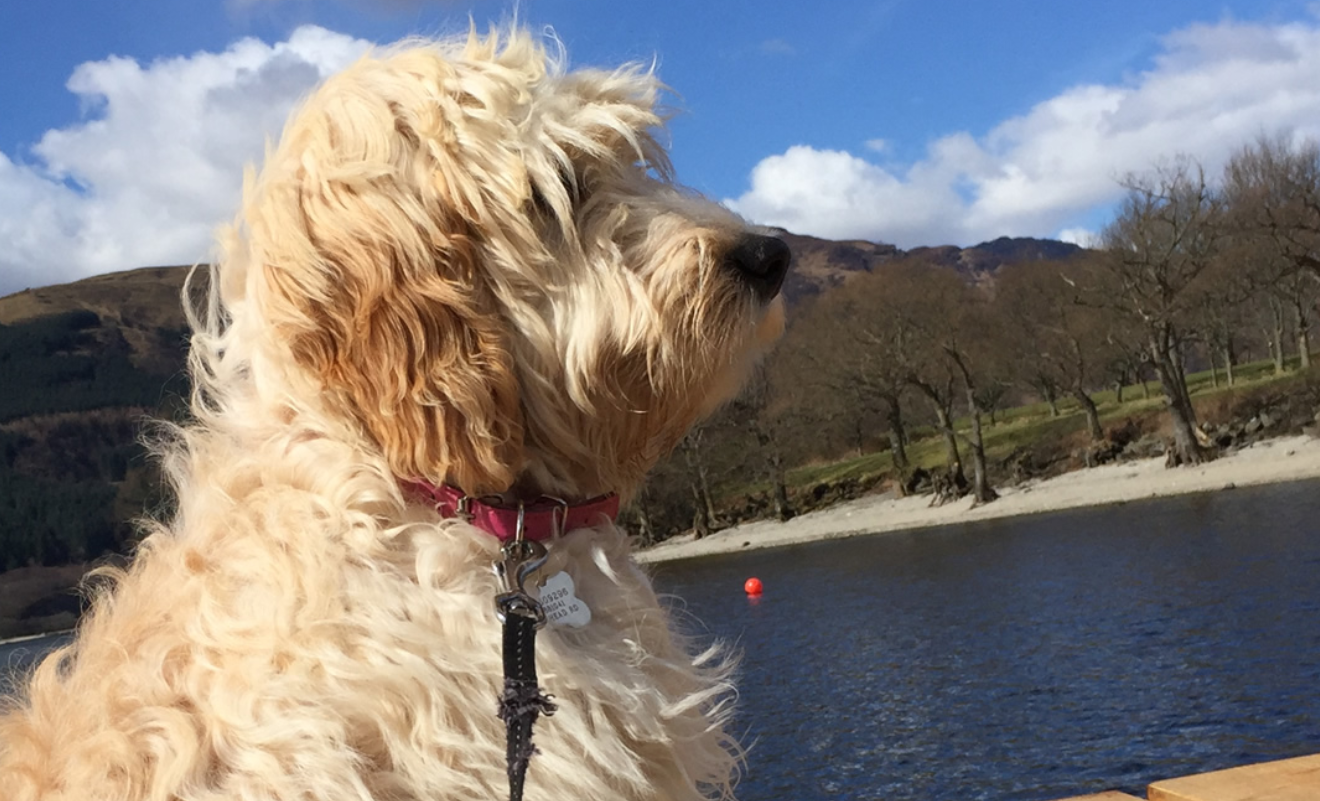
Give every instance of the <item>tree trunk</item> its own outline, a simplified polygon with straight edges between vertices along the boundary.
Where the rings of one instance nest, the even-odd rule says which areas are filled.
[[[1226,383],[1230,389],[1235,385],[1234,362],[1235,354],[1232,339],[1228,338],[1225,342],[1222,353],[1225,365]]]
[[[693,527],[697,540],[708,534],[718,523],[709,489],[708,470],[701,455],[700,444],[702,432],[698,430],[688,435],[681,447],[688,470],[689,485],[693,494],[694,508],[694,520]]]
[[[1299,368],[1304,370],[1310,367],[1309,325],[1306,312],[1299,300],[1294,298],[1294,312],[1297,328],[1297,341],[1299,360]]]
[[[970,441],[973,459],[973,492],[976,506],[994,501],[999,497],[996,491],[990,486],[982,433],[981,413],[973,403],[971,412],[972,426]],[[969,388],[969,402],[971,393]]]
[[[1212,388],[1219,388],[1219,380],[1218,365],[1213,350],[1208,353],[1211,372]]]
[[[694,539],[701,539],[710,534],[712,530],[705,511],[698,498],[694,508],[694,517],[692,526],[694,535]]]
[[[1155,369],[1166,397],[1166,406],[1170,414],[1174,436],[1173,451],[1169,456],[1169,465],[1200,464],[1213,458],[1200,444],[1196,432],[1197,421],[1174,345],[1175,338],[1172,330],[1166,326],[1152,333],[1150,344],[1150,352]]]
[[[1080,387],[1074,387],[1073,396],[1081,405],[1086,417],[1088,430],[1092,442],[1097,442],[1104,439],[1104,431],[1101,424],[1097,406],[1089,394]]]
[[[656,542],[653,522],[646,503],[647,497],[644,490],[637,498],[634,508],[639,537],[643,545],[650,545]]]
[[[902,474],[906,474],[910,464],[901,432],[890,429],[889,438],[891,449],[891,459],[895,470]]]
[[[949,484],[957,494],[949,497],[958,497],[965,491],[967,480],[958,446],[952,418],[953,390],[953,377],[946,380],[943,393],[933,385],[913,376],[908,382],[920,391],[930,402],[937,418],[937,424],[945,443]],[[939,502],[941,493],[937,490],[936,495]]]
[[[1060,411],[1057,402],[1057,394],[1052,384],[1046,383],[1043,389],[1043,394],[1049,408],[1051,417],[1056,418],[1060,416]]]
[[[791,519],[796,514],[789,501],[786,483],[786,473],[782,456],[769,429],[763,425],[754,417],[749,424],[752,434],[765,457],[767,470],[772,486],[771,497],[776,517],[782,522]]]
[[[938,401],[931,399],[937,418],[937,422],[943,436],[946,447],[946,462],[952,476],[960,483],[965,483],[965,472],[957,444],[956,435],[953,428],[950,411]]]
[[[1116,403],[1121,404],[1123,403],[1123,394],[1125,386],[1125,380],[1122,378],[1116,380],[1114,385],[1115,391],[1115,397]]]
[[[981,417],[982,411],[977,401],[974,380],[969,369],[958,352],[951,348],[946,348],[946,353],[958,368],[963,378],[967,405],[971,415],[971,433],[969,441],[971,447],[973,459],[974,477],[972,489],[976,505],[992,502],[999,497],[997,493],[989,484]]]
[[[1282,305],[1275,301],[1271,301],[1272,325],[1269,334],[1270,342],[1274,363],[1274,372],[1276,376],[1283,374],[1286,369],[1283,344],[1285,329],[1284,315]]]
[[[774,508],[777,519],[783,522],[792,519],[796,514],[790,503],[787,491],[783,461],[777,449],[774,449],[771,459],[773,491],[772,498]]]
[[[718,527],[719,521],[716,511],[713,504],[713,498],[709,486],[708,471],[704,463],[700,467],[699,474],[699,478],[701,489],[701,493],[705,506],[706,515],[712,527]]]
[[[894,469],[898,472],[900,479],[905,479],[910,463],[906,450],[906,435],[899,398],[895,395],[885,399],[887,407],[886,415],[888,424],[891,447],[891,456]]]
[[[1169,347],[1170,359],[1176,370],[1176,375],[1183,377],[1181,384],[1181,392],[1185,397],[1189,398],[1190,396],[1186,389],[1185,376],[1186,376],[1185,357],[1184,349],[1182,343],[1178,341],[1176,337],[1171,337],[1171,343]]]

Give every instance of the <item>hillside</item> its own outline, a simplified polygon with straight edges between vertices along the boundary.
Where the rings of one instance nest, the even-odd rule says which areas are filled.
[[[914,248],[906,254],[918,258],[953,269],[977,284],[993,281],[994,273],[1002,266],[1021,262],[1047,260],[1056,261],[1071,258],[1083,252],[1083,248],[1071,243],[1045,239],[1002,237],[964,249],[952,246]]]
[[[98,320],[82,330],[104,347],[114,347],[122,341],[134,366],[147,372],[172,372],[181,366],[178,339],[187,331],[180,296],[189,268],[184,266],[145,268],[97,276],[72,283],[29,289],[0,298],[0,327],[15,328],[74,312],[91,312]]]
[[[143,268],[100,275],[70,283],[25,290],[0,298],[0,324],[9,325],[48,315],[76,309],[87,309],[103,317],[166,325],[173,321],[182,322],[182,316],[178,311],[178,298],[189,269],[185,266],[162,266]]]
[[[791,306],[846,283],[853,276],[872,271],[888,263],[904,257],[918,258],[929,264],[947,267],[976,283],[992,282],[995,273],[1005,265],[1028,261],[1069,259],[1084,251],[1079,246],[1057,240],[1003,237],[966,248],[954,246],[920,247],[905,252],[891,244],[854,240],[837,241],[796,234],[776,228],[776,234],[788,243],[794,254],[793,268],[784,284],[784,294]]]
[[[859,240],[836,241],[796,234],[780,229],[773,230],[788,244],[793,254],[793,266],[785,280],[783,292],[790,305],[817,295],[843,283],[855,274],[869,272],[903,254],[896,246]]]
[[[96,277],[74,283],[27,290],[0,299],[0,427],[0,556],[0,571],[32,565],[54,565],[83,561],[130,548],[136,537],[131,521],[164,503],[159,477],[138,439],[143,421],[150,416],[178,416],[187,390],[184,368],[187,334],[179,297],[187,267],[145,269]]]

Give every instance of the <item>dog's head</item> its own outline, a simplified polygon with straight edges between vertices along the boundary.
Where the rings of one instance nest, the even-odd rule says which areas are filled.
[[[589,496],[610,491],[628,494],[691,425],[736,393],[752,363],[780,333],[784,318],[778,291],[788,265],[789,252],[780,240],[757,235],[736,215],[675,185],[657,135],[659,82],[642,67],[566,73],[527,33],[470,38],[456,47],[414,44],[366,58],[322,86],[294,115],[259,177],[248,181],[242,220],[227,241],[221,277],[226,304],[249,309],[248,336],[262,339],[330,413],[352,420],[381,449],[398,477],[447,481],[472,494]]]

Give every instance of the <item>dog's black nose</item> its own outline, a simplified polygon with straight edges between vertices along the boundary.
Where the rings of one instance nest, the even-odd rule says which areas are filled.
[[[791,262],[791,253],[788,245],[778,238],[747,233],[726,253],[726,265],[751,287],[763,302],[774,298],[779,291]]]

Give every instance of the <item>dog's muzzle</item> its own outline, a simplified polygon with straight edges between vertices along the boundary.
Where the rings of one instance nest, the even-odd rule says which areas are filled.
[[[725,265],[753,290],[762,302],[768,302],[778,294],[791,263],[791,253],[788,245],[778,238],[746,233],[726,254]]]

